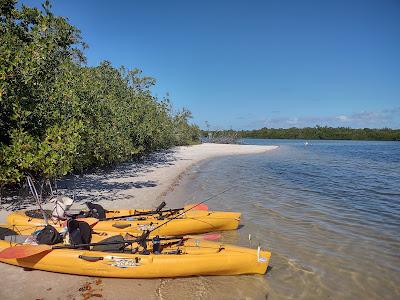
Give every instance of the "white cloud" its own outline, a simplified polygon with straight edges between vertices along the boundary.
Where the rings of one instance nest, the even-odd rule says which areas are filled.
[[[374,111],[363,111],[345,115],[345,114],[326,116],[310,116],[288,117],[279,117],[265,118],[260,120],[256,120],[246,125],[247,128],[274,127],[272,128],[306,127],[313,127],[317,125],[324,126],[362,128],[381,128],[385,127],[394,128],[400,128],[400,107],[396,107],[392,109],[387,109],[380,111],[372,112]]]
[[[337,116],[337,119],[341,121],[348,121],[349,120],[348,116],[344,115],[341,115]]]

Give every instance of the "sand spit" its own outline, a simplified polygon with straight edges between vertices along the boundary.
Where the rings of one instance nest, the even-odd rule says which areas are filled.
[[[152,154],[141,162],[131,163],[125,163],[111,170],[102,171],[80,177],[74,176],[69,176],[59,181],[59,189],[70,197],[75,186],[76,202],[73,207],[78,207],[87,201],[95,201],[109,208],[140,207],[153,207],[160,203],[165,195],[177,185],[188,169],[204,160],[221,156],[252,154],[261,153],[278,148],[275,146],[267,146],[220,144],[206,144],[177,147],[171,150]],[[34,270],[30,271],[0,263],[0,271],[2,275],[2,289],[0,289],[0,299],[88,299],[92,298],[111,299],[160,299],[158,291],[163,281],[159,279],[149,280],[125,279],[99,279],[88,277],[52,273]],[[0,215],[0,222],[4,223],[6,215],[12,210],[32,207],[32,199],[21,194],[11,198],[3,199]],[[16,204],[12,202],[16,199],[21,200]],[[171,208],[175,203],[168,203]]]

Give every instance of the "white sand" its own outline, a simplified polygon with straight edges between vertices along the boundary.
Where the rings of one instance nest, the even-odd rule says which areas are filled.
[[[165,195],[178,184],[180,179],[190,167],[206,159],[223,156],[261,153],[278,148],[274,146],[236,145],[228,144],[207,144],[179,147],[169,151],[152,155],[146,161],[139,163],[126,163],[112,170],[89,174],[79,178],[67,177],[60,181],[59,185],[65,193],[71,195],[71,189],[75,186],[77,203],[73,207],[80,207],[84,201],[96,201],[108,208],[143,207],[153,208],[160,203]],[[102,299],[160,299],[160,289],[164,281],[159,279],[145,280],[102,279],[96,282],[95,278],[69,275],[38,271],[26,271],[21,268],[0,263],[0,271],[2,275],[2,282],[0,292],[0,299],[80,299],[85,297],[85,284],[90,283],[94,294],[102,295]],[[4,222],[8,211],[3,208],[0,212],[0,222]],[[5,203],[3,207],[11,209],[10,203]],[[168,203],[171,208],[175,203]],[[31,207],[28,202],[26,207]]]
[[[102,200],[98,202],[106,207],[116,208],[127,207],[148,207],[152,208],[156,205],[160,203],[162,197],[179,182],[179,180],[190,167],[206,159],[222,156],[245,154],[253,154],[260,153],[277,148],[276,146],[235,145],[231,144],[216,144],[207,143],[199,145],[179,147],[174,149],[172,153],[166,154],[166,162],[157,162],[157,158],[155,163],[136,172],[125,175],[117,169],[112,173],[117,176],[111,176],[107,174],[106,178],[96,178],[109,185],[117,184],[127,185],[125,189],[112,189],[101,192]],[[131,169],[129,164],[121,167]],[[173,205],[173,203],[168,204]]]

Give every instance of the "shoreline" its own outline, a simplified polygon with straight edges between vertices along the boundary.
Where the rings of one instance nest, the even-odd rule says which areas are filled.
[[[147,208],[155,208],[169,192],[179,185],[180,181],[193,166],[201,163],[207,160],[224,156],[244,155],[257,154],[276,149],[278,146],[239,145],[233,144],[220,144],[204,143],[199,145],[187,146],[182,146],[174,148],[171,153],[167,153],[166,162],[161,164],[156,161],[154,165],[150,165],[133,176],[125,178],[112,178],[107,181],[113,183],[128,182],[134,178],[136,182],[144,184],[138,188],[135,184],[124,191],[121,191],[121,195],[127,196],[127,199],[122,199],[115,194],[109,193],[109,197],[115,197],[115,200],[107,200],[103,199],[98,202],[106,207],[117,208],[137,206]],[[169,206],[173,207],[177,204],[169,202]]]
[[[197,145],[176,147],[170,150],[153,153],[140,162],[125,162],[113,168],[104,169],[78,177],[73,175],[66,176],[57,182],[59,192],[72,198],[75,189],[75,201],[71,209],[77,209],[85,207],[85,202],[90,201],[98,203],[110,209],[139,207],[138,208],[155,208],[169,191],[179,184],[180,180],[191,167],[206,160],[223,156],[227,156],[257,154],[276,149],[279,146],[240,145],[234,144],[218,144],[204,143]],[[37,206],[29,193],[12,198],[4,197],[0,211],[0,223],[4,223],[9,211],[21,209],[29,209]],[[52,209],[52,204],[44,203],[45,208]],[[177,203],[166,203],[172,207]]]
[[[203,143],[198,145],[176,147],[171,150],[152,154],[142,162],[136,163],[124,163],[110,170],[104,170],[77,178],[73,176],[67,176],[58,182],[59,190],[71,197],[71,188],[76,187],[76,202],[71,208],[83,207],[85,202],[91,200],[108,208],[121,208],[136,207],[151,208],[157,206],[168,193],[174,190],[192,167],[209,159],[226,156],[257,154],[277,149],[279,146],[269,146]],[[61,274],[35,270],[27,271],[22,268],[0,263],[0,269],[4,278],[3,282],[4,288],[0,292],[0,299],[19,299],[23,298],[36,299],[84,299],[97,298],[100,294],[102,299],[160,299],[160,288],[166,279],[136,279],[132,280],[108,278],[100,278]],[[9,209],[0,208],[0,223],[4,223],[6,216],[13,207],[6,204]],[[28,209],[35,206],[32,201],[23,201],[21,209]],[[171,201],[166,204],[170,207],[177,205],[176,201]],[[50,204],[46,203],[44,207],[51,208]],[[134,291],[140,291],[140,294],[133,295]],[[21,282],[25,282],[22,287]]]

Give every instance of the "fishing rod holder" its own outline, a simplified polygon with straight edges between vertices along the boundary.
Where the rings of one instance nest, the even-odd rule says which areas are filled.
[[[257,261],[260,262],[266,262],[267,260],[266,258],[262,257],[261,256],[261,248],[262,247],[258,246],[257,251]]]

